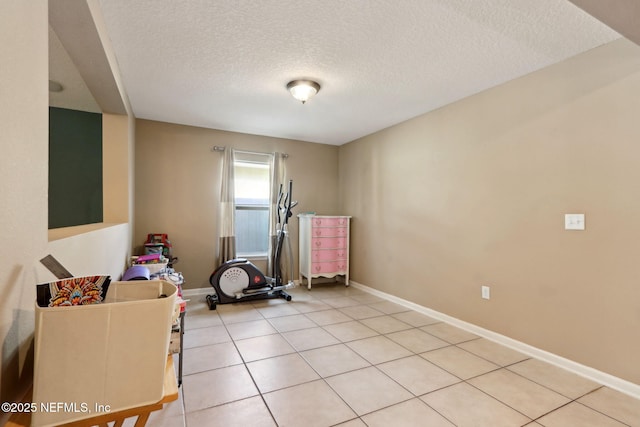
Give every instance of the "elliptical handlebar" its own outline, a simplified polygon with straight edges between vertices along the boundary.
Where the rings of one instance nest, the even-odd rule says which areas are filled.
[[[296,206],[297,206],[298,202],[296,201],[292,201],[292,180],[289,180],[288,189],[288,193],[283,193],[282,190],[283,185],[281,183],[280,185],[277,208],[277,225],[282,229],[284,225],[288,224],[288,220],[292,215],[291,209]]]
[[[281,221],[280,212],[280,206],[282,199],[284,195],[282,191],[283,184],[281,183],[279,187],[278,197],[277,204],[277,211],[276,216],[277,214],[277,220],[276,224],[279,225],[280,225]]]
[[[284,225],[288,224],[288,220],[292,215],[291,209],[299,203],[297,201],[293,203],[292,198],[292,180],[289,180],[288,189],[288,191],[285,197],[284,204],[283,203],[284,215]]]
[[[282,280],[281,261],[282,250],[285,243],[285,235],[287,232],[287,228],[288,220],[292,215],[291,209],[299,203],[297,202],[292,202],[292,180],[289,180],[288,189],[288,193],[282,193],[282,184],[280,187],[280,193],[278,199],[278,204],[277,208],[278,212],[277,218],[279,227],[276,239],[276,246],[274,252],[273,264],[274,268],[274,280],[277,285],[281,284]]]

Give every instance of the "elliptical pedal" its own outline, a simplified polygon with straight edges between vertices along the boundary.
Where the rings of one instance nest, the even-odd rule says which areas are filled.
[[[266,287],[256,288],[246,288],[241,291],[243,292],[240,292],[236,293],[236,296],[241,295],[250,295],[264,293],[268,293],[273,290],[273,286],[264,286]]]
[[[215,294],[209,294],[211,295],[206,295],[206,301],[210,310],[216,310],[217,305],[218,301],[219,300],[217,295]]]

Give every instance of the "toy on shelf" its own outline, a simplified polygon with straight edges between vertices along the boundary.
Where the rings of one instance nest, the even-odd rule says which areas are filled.
[[[147,235],[147,239],[144,245],[144,251],[145,255],[158,254],[162,255],[168,259],[169,267],[178,262],[178,258],[173,256],[172,255],[172,245],[168,238],[168,235],[163,233],[152,233]]]

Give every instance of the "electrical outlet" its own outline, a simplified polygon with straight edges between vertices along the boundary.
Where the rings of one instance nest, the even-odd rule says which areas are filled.
[[[585,230],[585,214],[565,214],[565,230]]]
[[[483,299],[485,299],[489,300],[490,298],[490,287],[488,286],[482,286],[481,289],[481,295]]]

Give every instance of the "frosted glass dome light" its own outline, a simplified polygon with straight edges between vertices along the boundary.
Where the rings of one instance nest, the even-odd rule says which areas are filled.
[[[295,80],[287,83],[287,88],[290,92],[293,97],[298,100],[302,102],[303,104],[313,96],[320,90],[320,86],[317,82],[309,80]]]

